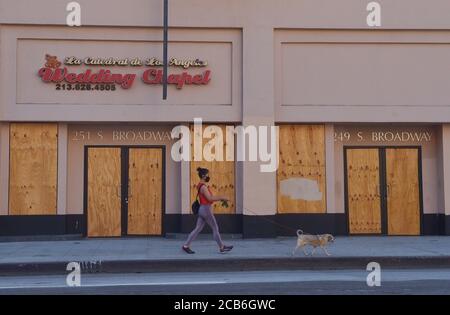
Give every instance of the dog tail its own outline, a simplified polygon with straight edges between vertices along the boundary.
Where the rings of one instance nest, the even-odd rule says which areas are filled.
[[[299,229],[297,231],[297,235],[299,236],[303,234],[303,230]]]

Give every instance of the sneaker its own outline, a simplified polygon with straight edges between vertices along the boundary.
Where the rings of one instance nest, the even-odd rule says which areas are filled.
[[[223,253],[231,251],[233,248],[233,246],[228,246],[224,245],[223,248],[220,249],[220,253]]]
[[[182,246],[182,250],[186,252],[188,254],[194,254],[196,253],[189,248],[190,247]]]

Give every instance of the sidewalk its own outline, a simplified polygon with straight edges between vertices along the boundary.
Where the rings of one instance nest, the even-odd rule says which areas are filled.
[[[83,272],[156,272],[238,270],[291,269],[338,269],[363,268],[371,261],[379,262],[383,267],[416,268],[450,268],[450,237],[442,236],[400,237],[337,237],[335,243],[330,245],[328,249],[332,256],[328,257],[318,248],[314,257],[305,257],[300,249],[293,258],[291,254],[296,242],[296,238],[256,239],[242,239],[225,237],[226,243],[236,246],[231,253],[219,254],[216,246],[210,235],[204,235],[191,246],[197,253],[189,256],[180,250],[185,235],[178,235],[171,238],[133,238],[111,239],[87,239],[59,241],[9,242],[0,243],[0,275],[32,273],[66,273],[66,265],[70,262],[80,262]]]

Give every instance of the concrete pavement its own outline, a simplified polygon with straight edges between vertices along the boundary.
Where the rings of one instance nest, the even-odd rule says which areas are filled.
[[[419,268],[450,268],[450,237],[442,236],[398,237],[337,237],[335,243],[329,246],[330,257],[326,256],[321,250],[317,250],[314,257],[306,257],[299,250],[294,258],[290,255],[295,246],[296,238],[257,239],[245,239],[225,237],[226,243],[236,246],[231,253],[219,254],[216,246],[209,235],[204,235],[191,246],[197,253],[189,256],[180,250],[185,235],[177,235],[169,238],[84,239],[57,241],[0,242],[0,274],[47,273],[66,273],[65,266],[70,262],[80,262],[84,272],[140,272],[240,270],[287,269],[319,269],[360,268],[371,261],[376,261],[390,267]]]

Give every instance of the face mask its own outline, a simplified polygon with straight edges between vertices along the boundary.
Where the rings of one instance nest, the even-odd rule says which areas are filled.
[[[205,177],[205,182],[209,182],[210,181],[210,177],[208,176]]]

